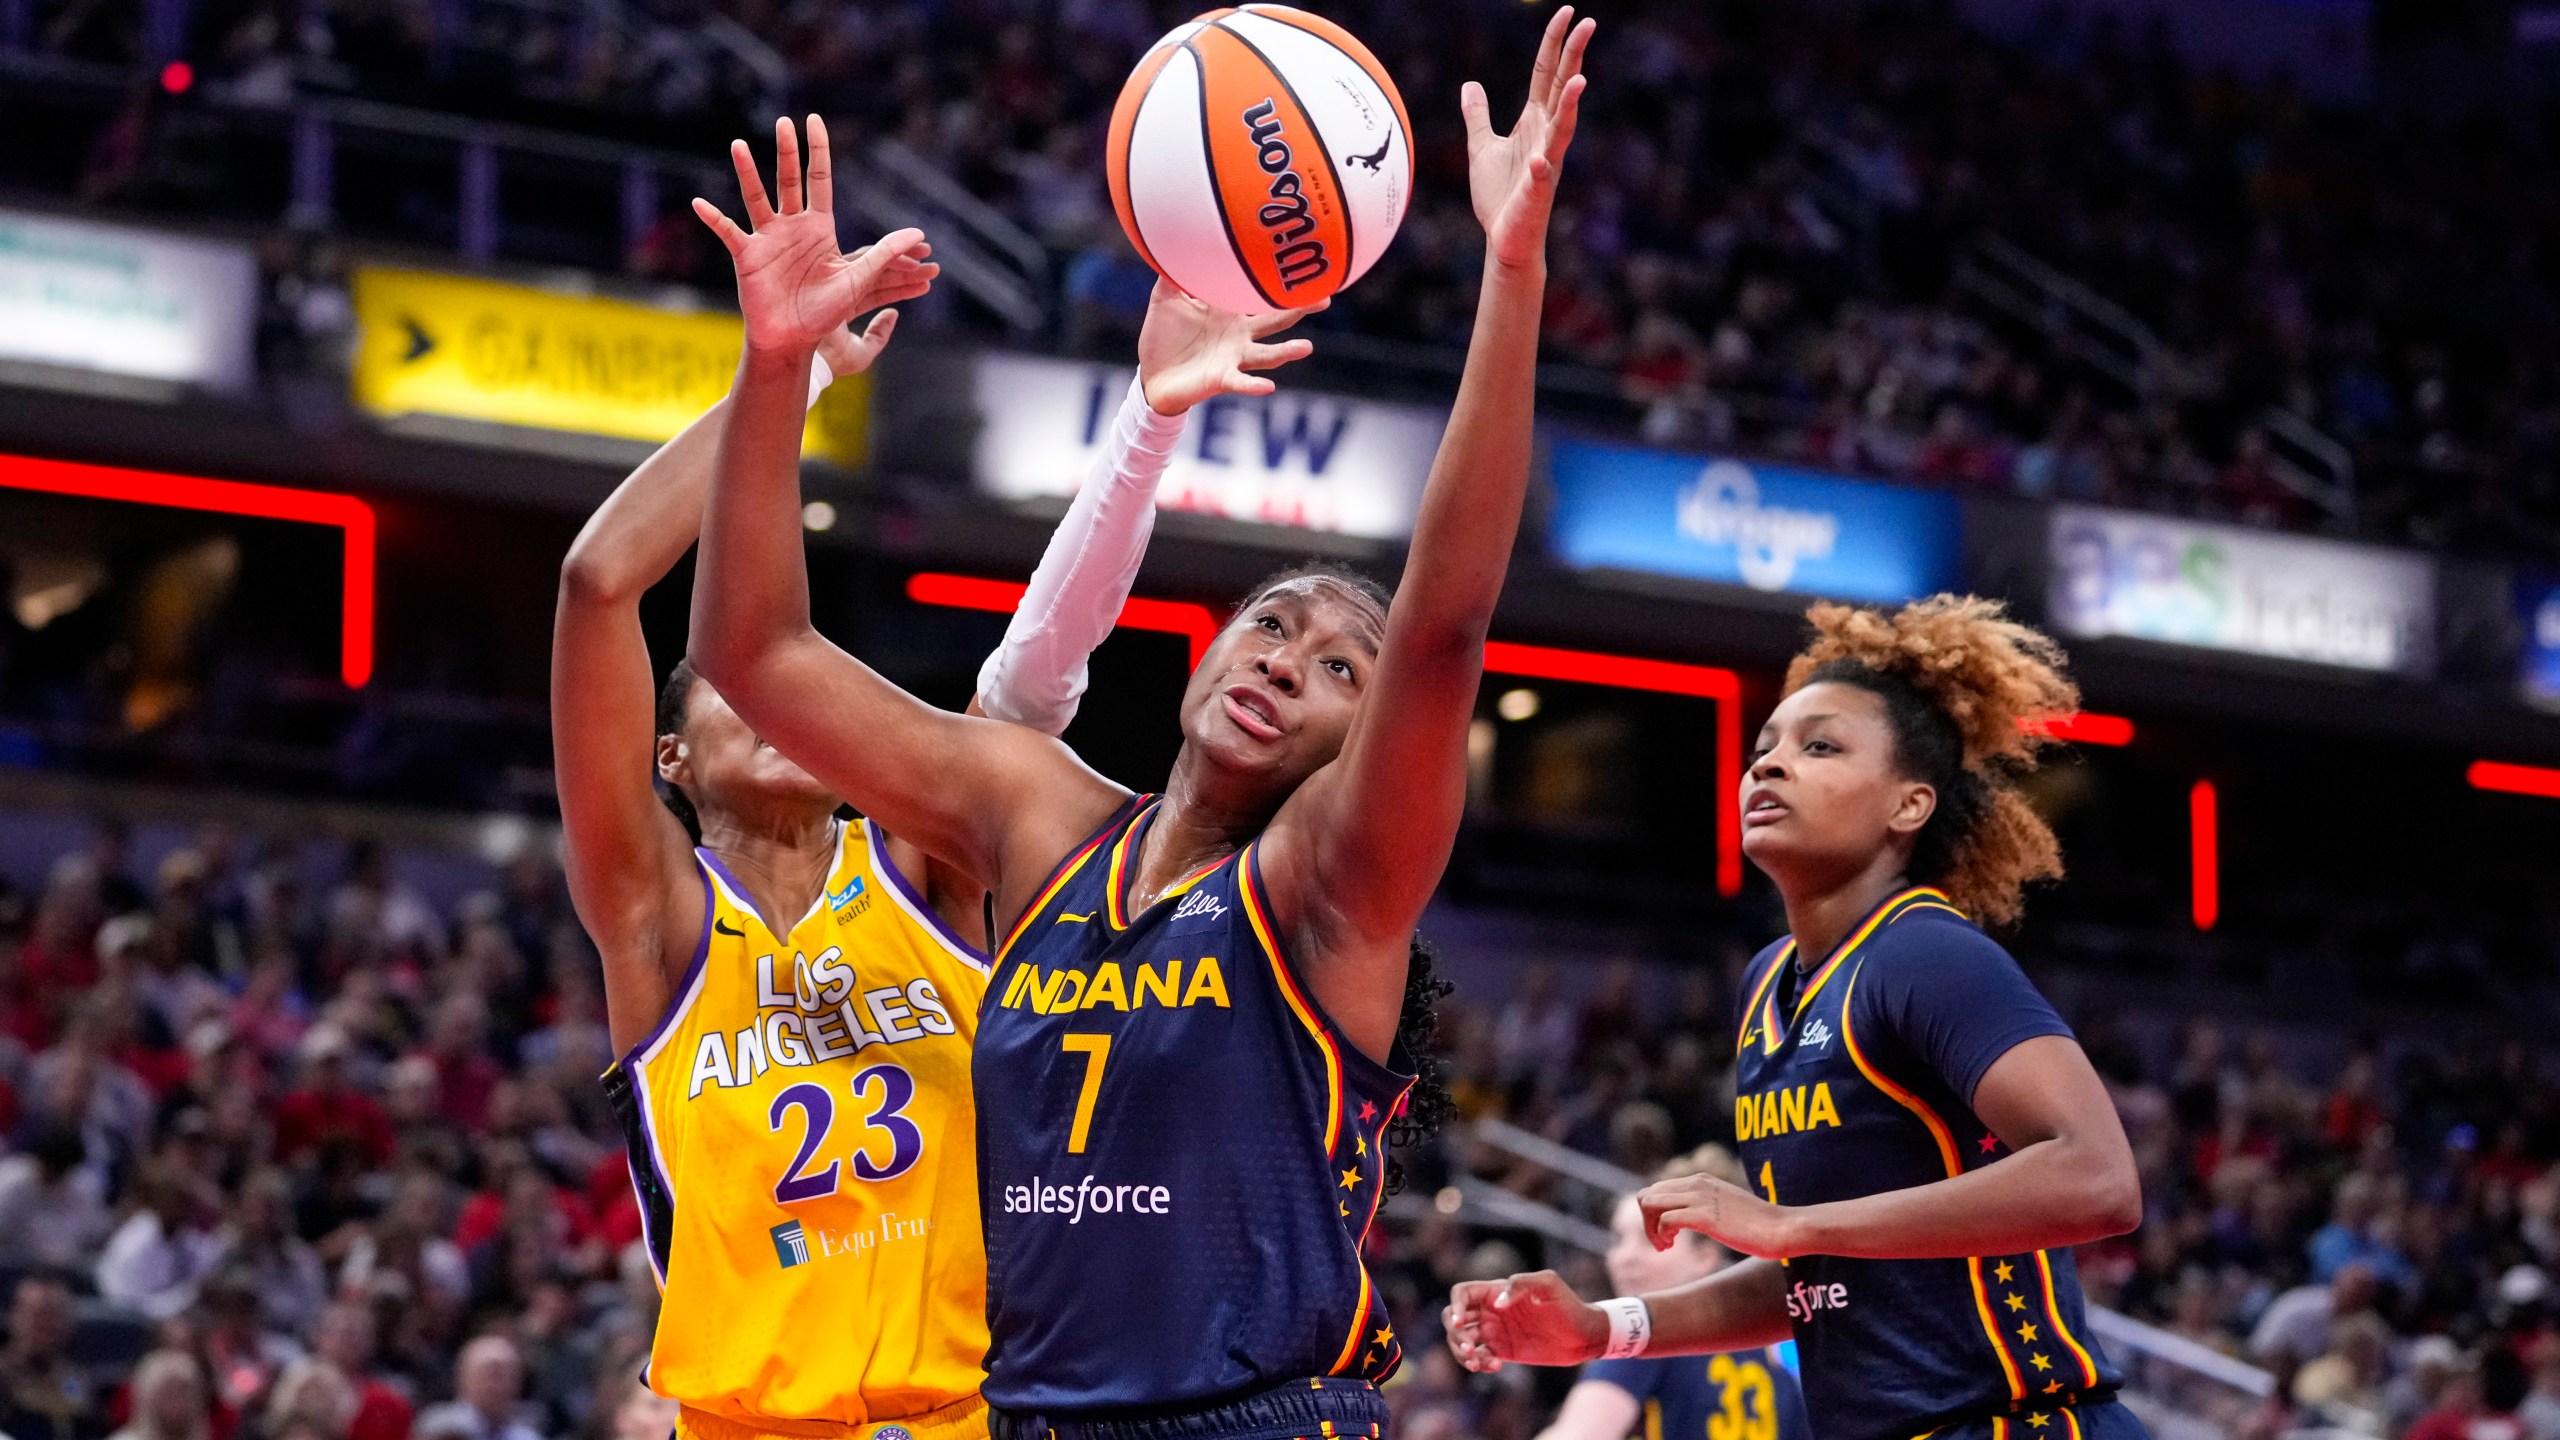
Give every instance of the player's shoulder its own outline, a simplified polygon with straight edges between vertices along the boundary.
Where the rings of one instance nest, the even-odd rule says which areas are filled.
[[[1858,967],[1863,976],[1862,990],[1884,990],[1924,979],[1942,983],[1960,975],[1988,980],[2023,979],[2023,971],[2012,954],[1971,919],[1946,902],[1924,897],[1902,903],[1861,949]]]

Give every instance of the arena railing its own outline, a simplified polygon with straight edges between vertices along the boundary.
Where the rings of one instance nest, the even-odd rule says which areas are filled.
[[[2275,1393],[2276,1379],[2270,1372],[2178,1335],[2093,1304],[2087,1318],[2125,1375],[2124,1401],[2148,1424],[2157,1440],[2224,1440]],[[1427,1204],[1443,1216],[1489,1227],[1523,1229],[1596,1255],[1606,1251],[1610,1234],[1589,1220],[1462,1170]],[[1465,1128],[1463,1138],[1592,1189],[1610,1204],[1647,1183],[1634,1172],[1498,1119],[1483,1119]],[[1389,1213],[1418,1216],[1424,1202],[1417,1197]],[[2299,1431],[2285,1440],[2325,1440],[2319,1431]]]

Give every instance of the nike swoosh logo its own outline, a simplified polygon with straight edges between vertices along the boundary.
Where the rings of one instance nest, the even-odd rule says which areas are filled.
[[[1078,914],[1062,912],[1057,918],[1057,923],[1085,923],[1089,921],[1092,913]]]
[[[718,933],[732,936],[743,937],[744,933],[742,928],[734,927],[715,919],[713,929]]]

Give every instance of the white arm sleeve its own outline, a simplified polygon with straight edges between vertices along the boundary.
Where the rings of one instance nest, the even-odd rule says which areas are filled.
[[[1185,429],[1188,415],[1163,416],[1147,403],[1140,381],[1133,379],[1090,475],[1058,525],[1000,644],[982,666],[977,687],[980,707],[987,716],[1058,736],[1073,718],[1088,680],[1087,657],[1112,629],[1129,592],[1153,528],[1156,487]]]

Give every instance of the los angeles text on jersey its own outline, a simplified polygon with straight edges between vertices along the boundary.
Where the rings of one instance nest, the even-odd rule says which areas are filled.
[[[796,1068],[849,1057],[868,1047],[955,1034],[956,1027],[931,980],[919,976],[904,983],[861,989],[853,967],[843,959],[841,947],[831,946],[813,958],[794,953],[790,989],[777,989],[774,954],[757,957],[757,1021],[731,1034],[713,1029],[700,1036],[689,1077],[688,1100],[705,1089],[751,1085],[771,1067]]]
[[[1071,1226],[1092,1215],[1121,1214],[1170,1215],[1174,1197],[1168,1186],[1101,1182],[1089,1174],[1074,1185],[1046,1182],[1036,1174],[1028,1184],[1002,1186],[1002,1206],[1005,1213],[1062,1215]]]

